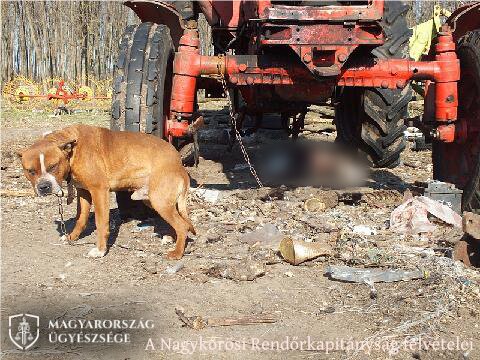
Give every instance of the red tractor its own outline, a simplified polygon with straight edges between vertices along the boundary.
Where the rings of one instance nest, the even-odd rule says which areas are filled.
[[[405,147],[404,132],[408,104],[411,98],[410,80],[425,81],[426,95],[424,117],[415,125],[433,139],[434,178],[452,183],[464,190],[463,209],[480,209],[480,3],[471,3],[456,10],[442,28],[429,56],[421,61],[408,59],[408,42],[411,32],[407,26],[406,15],[409,8],[405,2],[377,0],[355,1],[217,1],[211,0],[170,2],[150,0],[125,2],[138,16],[143,23],[127,28],[120,45],[120,52],[115,76],[111,127],[117,130],[144,131],[175,142],[190,135],[190,125],[196,118],[196,95],[198,89],[222,90],[222,82],[231,94],[235,124],[240,127],[245,114],[258,118],[267,113],[281,113],[283,126],[295,137],[301,129],[308,106],[312,104],[325,104],[330,98],[336,109],[337,141],[354,147],[364,152],[375,167],[393,167],[398,164],[400,154]],[[212,29],[214,55],[201,55],[198,28],[199,14],[204,15]]]

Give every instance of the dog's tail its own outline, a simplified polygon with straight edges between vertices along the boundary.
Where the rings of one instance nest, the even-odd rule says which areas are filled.
[[[188,214],[187,207],[187,198],[189,186],[189,179],[187,174],[185,177],[186,178],[182,187],[182,189],[178,197],[177,204],[178,211],[180,215],[185,221],[188,224],[189,228],[188,230],[194,235],[196,235],[196,232],[190,219]]]

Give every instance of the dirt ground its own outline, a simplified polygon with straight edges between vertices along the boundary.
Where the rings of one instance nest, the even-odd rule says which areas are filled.
[[[96,241],[93,212],[84,236],[73,246],[61,243],[57,199],[53,197],[2,196],[1,254],[2,264],[1,281],[2,359],[176,359],[190,355],[194,358],[257,359],[480,359],[479,306],[479,272],[451,259],[451,248],[462,235],[461,231],[437,222],[437,231],[423,236],[399,234],[389,230],[390,213],[402,200],[403,192],[417,180],[425,181],[433,176],[429,151],[414,152],[408,148],[402,155],[402,164],[393,170],[379,169],[373,171],[365,188],[337,191],[341,201],[334,207],[314,212],[304,210],[305,199],[326,195],[316,187],[281,187],[257,189],[237,145],[229,153],[223,130],[228,114],[224,101],[212,101],[200,104],[208,123],[200,135],[202,155],[198,168],[188,168],[192,181],[189,209],[198,236],[192,236],[178,272],[171,271],[177,262],[167,261],[164,256],[171,244],[171,231],[160,219],[136,220],[121,223],[113,193],[111,204],[111,249],[105,258],[92,259],[85,256]],[[44,132],[79,122],[108,127],[109,114],[101,111],[51,117],[50,113],[7,108],[2,113],[2,190],[29,191],[30,187],[23,175],[15,152],[29,144]],[[297,266],[290,265],[260,243],[246,242],[243,236],[265,225],[274,224],[281,233],[294,239],[329,243],[334,256],[321,257]],[[71,320],[134,319],[139,325],[132,329],[101,329],[130,336],[128,343],[51,343],[52,334],[79,330],[51,330],[49,320]],[[425,276],[421,279],[391,283],[375,283],[375,292],[367,285],[334,281],[323,275],[327,265],[346,265],[364,268],[423,269]],[[40,316],[40,340],[28,351],[17,350],[8,337],[8,317],[21,312]],[[183,325],[174,310],[182,307],[186,315],[205,318],[271,317],[276,322],[194,329]],[[304,137],[333,142],[332,108],[317,108],[308,113]],[[278,142],[289,142],[276,130],[262,130],[246,142],[249,154],[260,151],[266,142],[278,137]],[[64,206],[68,230],[73,227],[76,206]],[[356,225],[367,225],[376,234],[366,235],[353,231]],[[251,280],[238,280],[238,273],[246,273]],[[442,347],[442,342],[453,341],[455,345]],[[260,271],[250,274],[252,268]]]

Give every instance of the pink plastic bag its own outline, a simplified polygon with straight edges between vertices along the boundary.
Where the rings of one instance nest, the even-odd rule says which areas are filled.
[[[431,232],[437,227],[428,220],[428,213],[429,213],[448,224],[461,228],[462,226],[462,218],[449,207],[439,202],[423,196],[410,198],[396,208],[394,210],[391,214],[390,223],[390,229],[403,233],[420,233]]]

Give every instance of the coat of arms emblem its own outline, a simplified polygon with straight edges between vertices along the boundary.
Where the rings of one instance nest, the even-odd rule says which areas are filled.
[[[39,337],[39,316],[28,314],[18,314],[16,315],[9,316],[9,335],[10,339],[16,347],[22,350],[27,350],[35,344]]]

